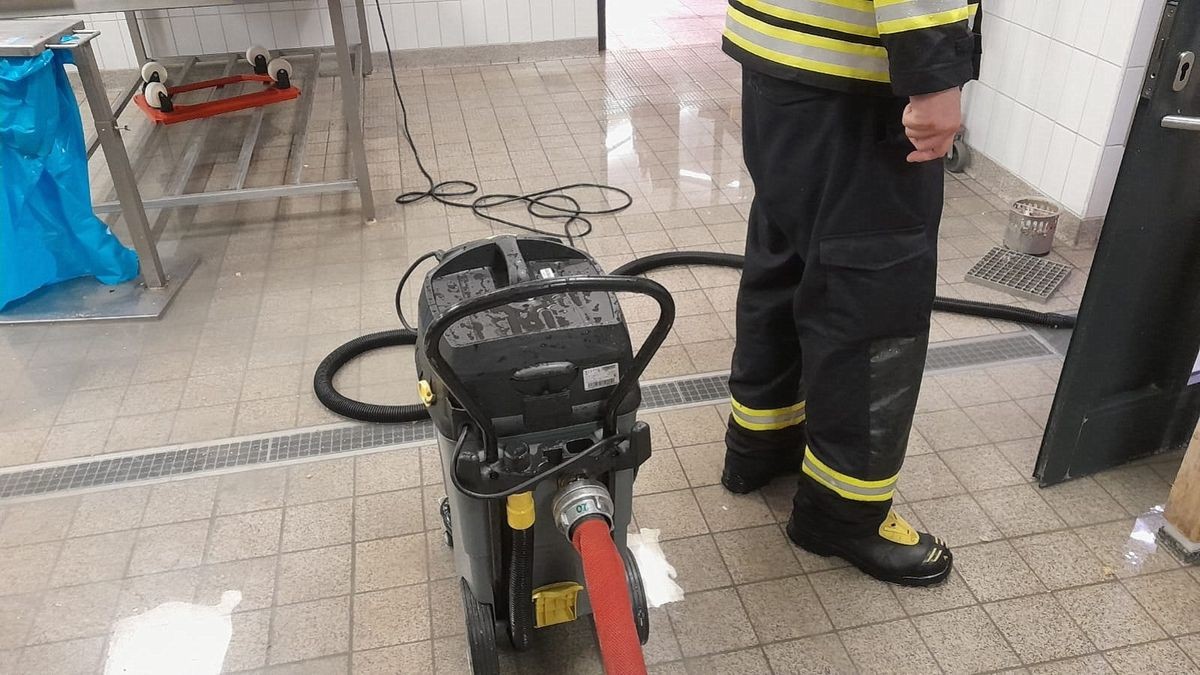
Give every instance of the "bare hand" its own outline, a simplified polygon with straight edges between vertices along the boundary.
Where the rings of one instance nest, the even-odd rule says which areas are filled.
[[[903,123],[907,136],[916,150],[907,156],[907,161],[913,163],[931,161],[945,156],[952,147],[954,137],[961,127],[962,122],[961,103],[961,90],[957,87],[929,94],[912,96],[903,114]]]

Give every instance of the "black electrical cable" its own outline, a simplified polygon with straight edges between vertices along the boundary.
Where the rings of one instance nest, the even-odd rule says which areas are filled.
[[[374,2],[379,16],[393,87],[401,112],[401,130],[421,174],[428,184],[426,189],[407,192],[395,197],[396,204],[407,205],[430,199],[450,207],[470,209],[476,216],[498,224],[543,236],[562,237],[572,244],[592,231],[593,225],[587,216],[616,214],[632,206],[632,196],[628,191],[611,185],[583,182],[560,186],[525,194],[483,194],[468,202],[455,200],[480,194],[480,187],[471,181],[457,180],[436,181],[424,164],[410,130],[407,107],[402,96],[380,0]],[[561,220],[563,229],[561,234],[518,223],[492,214],[489,210],[514,204],[524,204],[527,212],[536,219]],[[597,191],[606,196],[617,195],[624,199],[618,205],[592,209],[584,208],[577,197],[572,195],[583,190]]]
[[[409,267],[402,276],[397,287],[394,302],[397,315],[404,329],[410,332],[415,332],[415,328],[407,321],[403,308],[402,293],[409,278],[421,263],[431,258],[435,258],[440,260],[444,252],[439,250],[429,252],[417,258]]]

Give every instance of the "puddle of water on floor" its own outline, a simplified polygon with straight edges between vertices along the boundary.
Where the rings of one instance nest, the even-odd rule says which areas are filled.
[[[219,675],[232,637],[231,613],[242,600],[242,594],[234,589],[223,593],[219,605],[208,605],[180,602],[167,602],[146,612],[123,619],[117,623],[111,637],[104,671],[106,675],[159,675],[166,673],[193,675]]]
[[[1159,547],[1156,536],[1157,531],[1166,523],[1163,505],[1159,505],[1137,518],[1126,543],[1123,555],[1123,561],[1126,568],[1132,571],[1138,571],[1157,552]]]

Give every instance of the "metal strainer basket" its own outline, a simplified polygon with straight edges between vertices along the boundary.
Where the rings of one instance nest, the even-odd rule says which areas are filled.
[[[1031,255],[1042,256],[1050,252],[1060,214],[1060,207],[1049,200],[1037,197],[1027,197],[1016,200],[1011,208],[1004,244],[1008,249]]]

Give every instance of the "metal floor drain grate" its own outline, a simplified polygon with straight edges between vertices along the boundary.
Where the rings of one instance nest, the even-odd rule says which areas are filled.
[[[69,464],[0,472],[0,500],[42,495],[80,489],[94,488],[300,459],[309,459],[367,450],[433,441],[437,434],[430,421],[393,425],[357,424],[242,440],[231,440],[205,446],[166,448],[135,455],[100,458]],[[926,370],[932,372],[994,364],[1007,361],[1051,356],[1055,353],[1031,333],[1022,333],[937,344],[930,346]],[[727,373],[717,373],[648,383],[642,386],[643,410],[728,401]]]
[[[958,341],[931,346],[927,356],[926,372],[937,372],[990,365],[1013,361],[1047,357],[1057,354],[1045,342],[1031,333],[1022,332],[999,337]]]
[[[965,274],[966,280],[1023,298],[1043,302],[1047,301],[1070,274],[1071,268],[1062,264],[998,247],[994,247]]]

